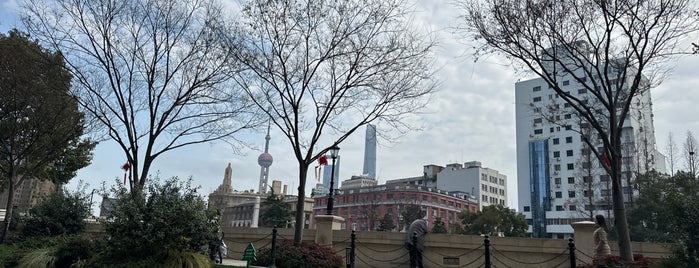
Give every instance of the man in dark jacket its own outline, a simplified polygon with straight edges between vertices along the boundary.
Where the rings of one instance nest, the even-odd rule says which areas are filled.
[[[424,249],[424,237],[427,232],[427,224],[426,220],[422,219],[418,219],[413,221],[407,231],[406,236],[405,247],[409,250],[410,256],[410,268],[422,268],[422,256]],[[414,236],[417,236],[414,242]]]

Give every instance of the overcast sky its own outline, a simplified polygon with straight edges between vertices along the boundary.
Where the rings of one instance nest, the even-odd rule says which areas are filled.
[[[436,73],[441,84],[426,110],[410,119],[420,125],[424,130],[409,133],[392,143],[380,140],[377,150],[377,175],[380,184],[390,179],[422,175],[422,165],[457,163],[480,161],[483,166],[497,170],[508,176],[509,206],[516,209],[516,169],[514,84],[519,80],[527,80],[535,77],[522,72],[518,72],[498,57],[481,58],[475,63],[471,54],[469,41],[453,33],[452,27],[458,22],[458,11],[450,1],[419,1],[415,21],[424,23],[428,30],[435,31],[438,38]],[[233,171],[233,188],[237,190],[257,189],[260,170],[256,160],[264,146],[264,132],[242,136],[247,142],[255,144],[258,149],[247,149],[238,155],[226,144],[206,144],[188,147],[169,152],[156,160],[154,171],[158,169],[161,178],[174,176],[185,177],[192,176],[194,183],[201,186],[201,193],[207,195],[222,183],[225,165],[231,163]],[[668,133],[672,132],[680,147],[688,130],[699,136],[698,106],[699,102],[699,55],[680,58],[675,64],[675,69],[664,81],[662,85],[652,91],[655,131],[660,151],[665,152]],[[75,180],[82,180],[90,184],[90,188],[99,188],[102,183],[112,184],[118,177],[120,181],[124,172],[119,168],[125,161],[125,156],[112,141],[105,141],[98,145],[91,165],[81,170]],[[297,185],[297,167],[288,142],[272,129],[270,147],[274,162],[270,169],[270,180],[281,180],[295,194]],[[362,172],[364,128],[341,144],[340,182]],[[0,0],[0,31],[5,33],[13,27],[22,28],[18,20],[16,0]],[[316,183],[311,169],[306,187],[307,195]],[[684,162],[675,164],[684,167]]]

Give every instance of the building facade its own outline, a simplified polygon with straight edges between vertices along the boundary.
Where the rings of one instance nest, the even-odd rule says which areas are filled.
[[[582,220],[590,220],[593,215],[601,214],[607,216],[612,222],[611,181],[599,160],[604,158],[596,156],[585,141],[590,141],[598,151],[605,151],[596,131],[567,103],[552,89],[544,79],[538,78],[515,83],[516,110],[517,172],[518,184],[518,210],[524,213],[530,225],[530,231],[534,237],[567,238],[574,232],[569,223]],[[633,177],[636,172],[643,172],[654,169],[664,173],[664,156],[656,150],[651,99],[649,90],[644,90],[634,98],[628,115],[623,123],[622,136],[622,181],[623,191],[626,200],[631,200],[634,194]],[[585,101],[586,105],[602,114],[602,109],[596,107],[595,99],[582,83],[590,83],[598,77],[587,79],[580,72],[574,75],[570,74],[562,74],[556,83],[570,94]]]
[[[508,199],[507,190],[507,177],[496,170],[482,167],[481,163],[477,161],[465,162],[464,165],[458,164],[449,164],[437,174],[437,189],[442,189],[452,191],[460,191],[469,193],[479,199],[479,209],[491,205],[498,205],[507,206]]]
[[[426,214],[426,219],[429,223],[430,228],[438,217],[445,223],[445,227],[451,232],[456,227],[462,227],[457,214],[464,210],[477,211],[478,207],[477,200],[466,193],[460,192],[448,192],[415,185],[399,183],[369,187],[350,189],[340,191],[335,195],[333,211],[335,215],[346,219],[342,229],[347,230],[376,231],[380,221],[385,215],[389,215],[396,226],[396,231],[404,230],[407,226],[402,221],[402,213],[408,205],[418,205]],[[315,199],[313,209],[314,215],[325,215],[327,206],[327,195]]]
[[[365,137],[365,146],[363,164],[363,171],[362,175],[372,179],[376,180],[376,160],[377,162],[376,153],[377,140],[376,133],[376,126],[369,124],[367,124],[366,132]]]
[[[15,186],[13,200],[13,204],[17,213],[26,213],[33,207],[39,203],[52,192],[56,190],[55,184],[48,180],[42,180],[34,178],[24,178],[19,185]],[[0,209],[7,209],[7,200],[9,196],[9,190],[5,189],[0,195]]]

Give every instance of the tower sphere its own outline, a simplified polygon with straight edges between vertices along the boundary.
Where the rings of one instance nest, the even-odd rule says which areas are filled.
[[[260,166],[267,167],[271,166],[273,162],[273,158],[271,154],[267,153],[262,153],[258,158],[258,163]]]

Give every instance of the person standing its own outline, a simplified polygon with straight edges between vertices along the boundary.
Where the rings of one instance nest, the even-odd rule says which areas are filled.
[[[410,268],[423,268],[422,260],[422,256],[424,249],[424,237],[427,232],[427,224],[426,220],[422,219],[417,219],[411,223],[406,234],[406,238],[405,245],[409,252],[410,256]],[[415,235],[417,237],[416,241],[412,241]]]
[[[595,259],[610,255],[611,255],[611,251],[608,244],[607,233],[607,227],[605,219],[603,215],[596,215],[595,220],[596,218],[597,229],[593,232],[594,250],[594,257]]]

